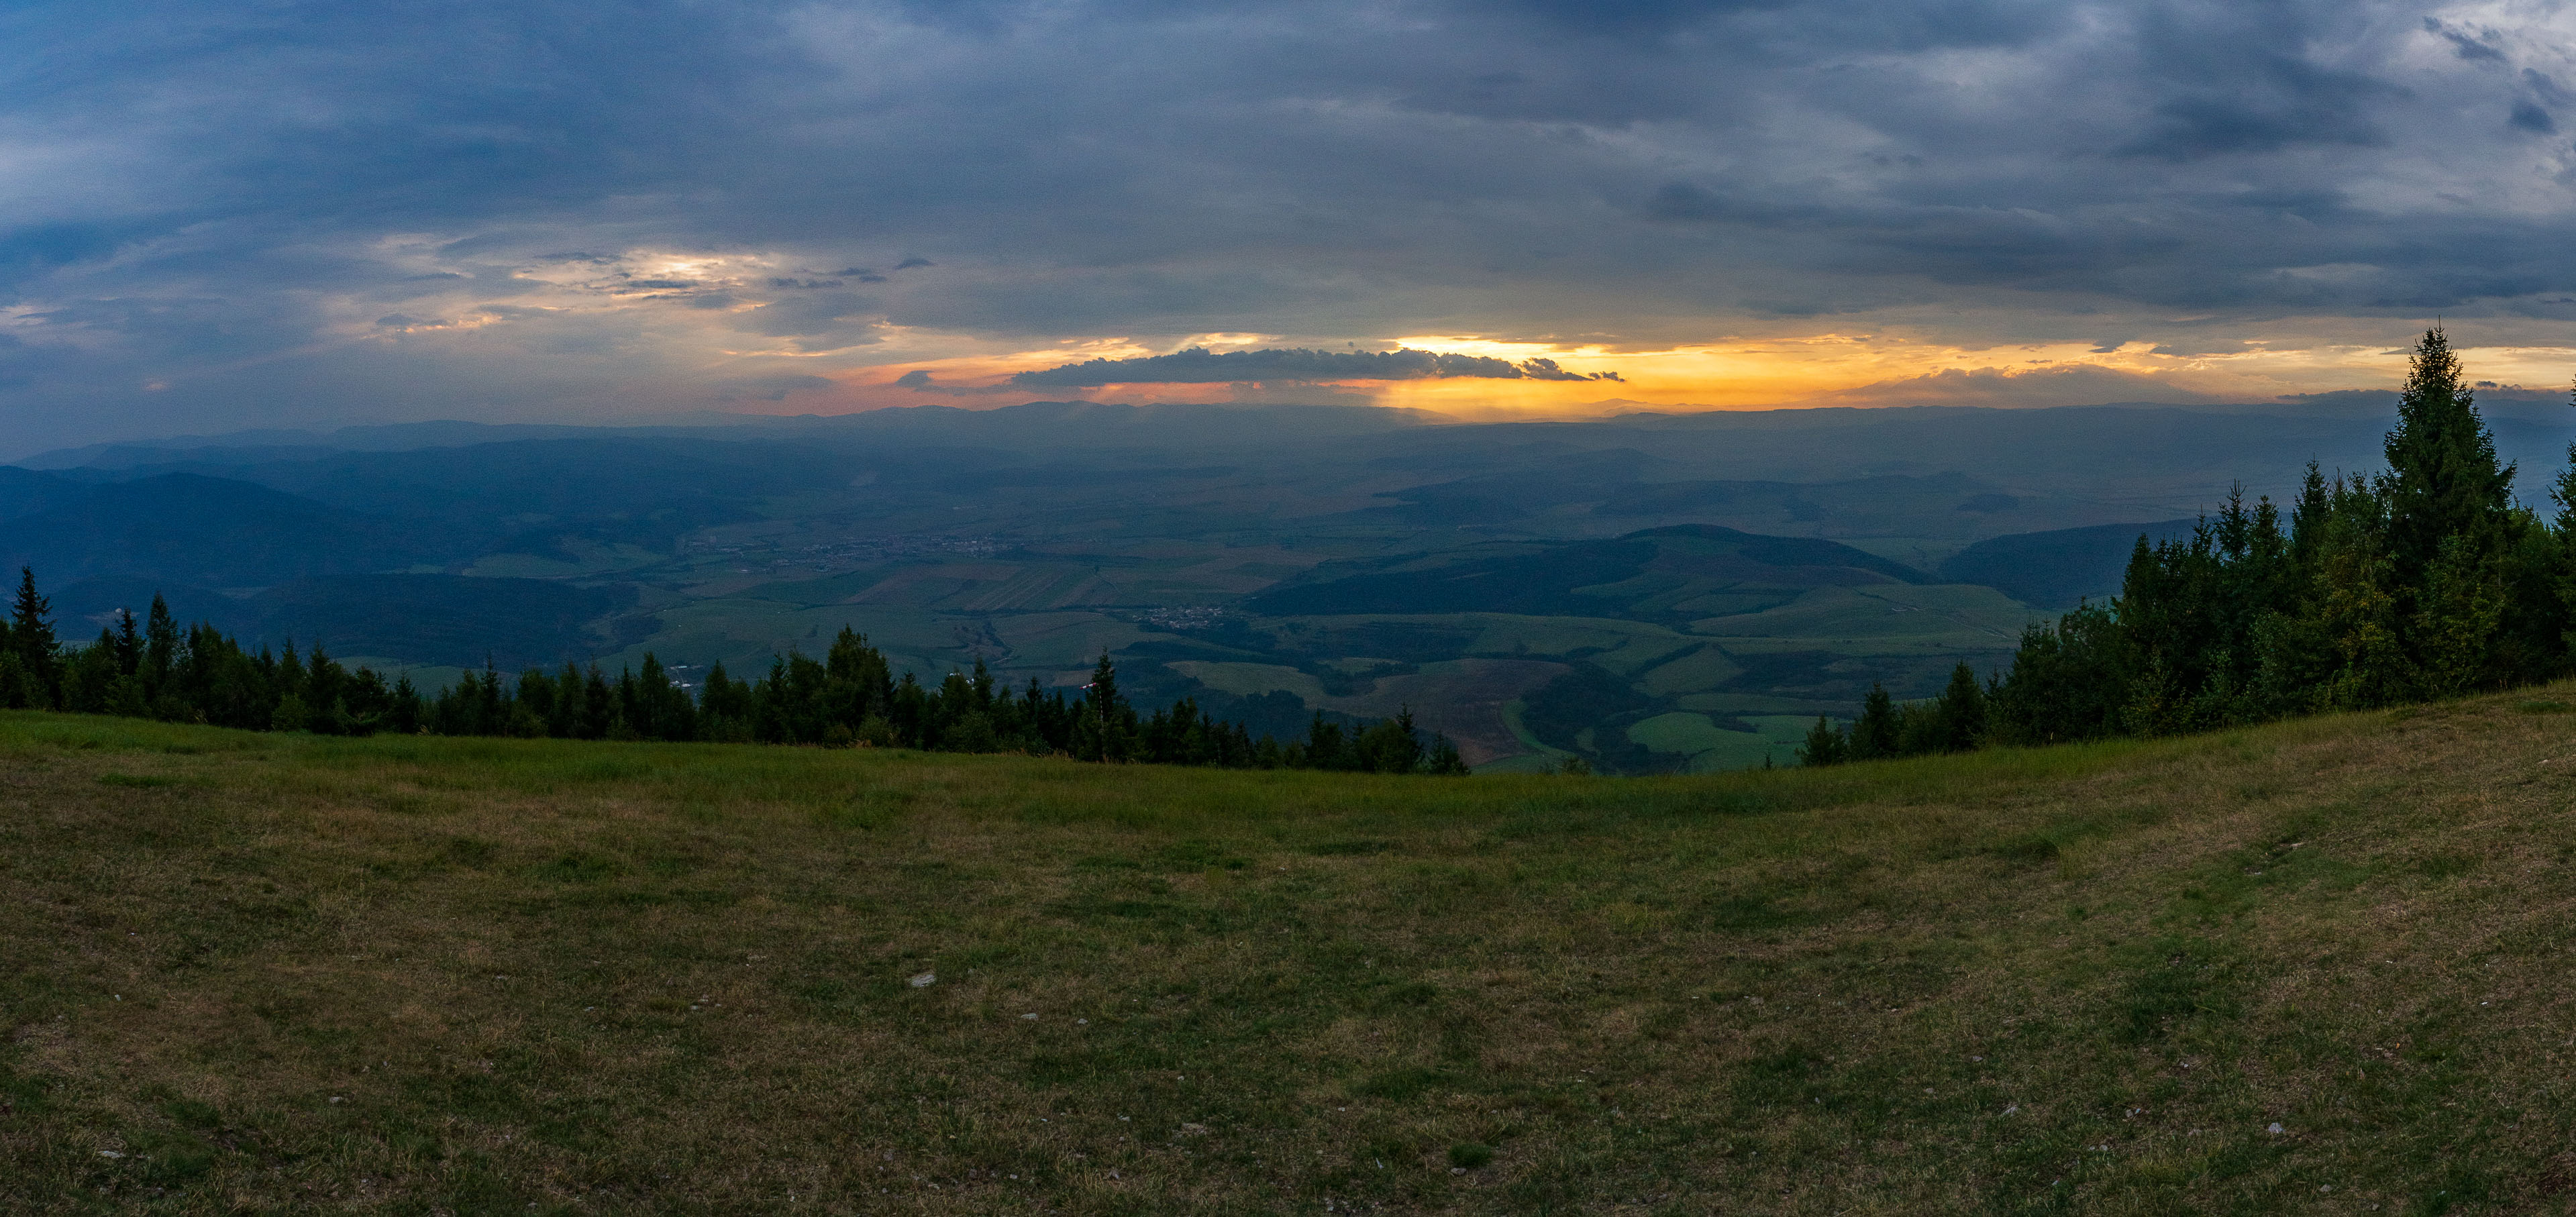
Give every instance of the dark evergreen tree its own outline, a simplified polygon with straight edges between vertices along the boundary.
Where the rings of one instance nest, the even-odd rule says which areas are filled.
[[[2391,560],[2400,586],[2415,587],[2438,558],[2445,540],[2456,535],[2474,538],[2471,544],[2483,550],[2499,541],[2510,505],[2514,465],[2498,463],[2492,435],[2475,409],[2474,398],[2443,330],[2435,326],[2418,340],[2399,402],[2398,423],[2384,441]]]
[[[602,671],[594,663],[585,672],[582,687],[582,706],[577,733],[578,739],[608,739],[619,729],[614,695]]]
[[[1414,773],[1420,765],[1423,749],[1409,706],[1404,706],[1394,718],[1383,720],[1359,732],[1351,742],[1349,767],[1363,772],[1386,773]]]
[[[2441,696],[2498,678],[2495,653],[2504,614],[2505,555],[2519,538],[2510,506],[2514,465],[2498,463],[2492,436],[2475,409],[2473,395],[2443,331],[2436,326],[2418,341],[2399,403],[2399,423],[2385,438],[2388,471],[2380,486],[2387,505],[2388,562],[2400,643],[2421,691]]]
[[[1870,760],[1894,757],[1901,754],[1901,720],[1891,696],[1881,684],[1874,682],[1864,701],[1862,713],[1851,729],[1847,755],[1850,760]]]
[[[50,601],[39,593],[31,568],[22,567],[22,581],[13,601],[8,634],[9,648],[18,660],[22,672],[24,704],[42,708],[58,705],[59,663],[60,648],[50,616]]]
[[[399,674],[393,687],[385,720],[385,729],[400,734],[413,734],[422,728],[423,707],[422,698],[406,673]]]
[[[116,630],[112,643],[120,675],[131,676],[138,673],[142,657],[142,641],[135,618],[130,611],[120,608],[117,615]]]
[[[1810,767],[1841,764],[1847,759],[1847,743],[1845,733],[1827,717],[1820,715],[1798,750],[1799,764]]]
[[[1953,752],[1971,751],[1984,745],[1987,730],[1985,690],[1967,664],[1963,662],[1957,665],[1937,704],[1938,717],[1943,731],[1942,750]]]
[[[1949,735],[1941,704],[1937,701],[1901,704],[1896,707],[1898,745],[1893,755],[1902,757],[1937,754],[1949,751]]]
[[[1340,724],[1327,721],[1321,711],[1315,711],[1310,721],[1305,740],[1288,749],[1288,767],[1334,770],[1347,768],[1351,765],[1345,755],[1344,732]]]
[[[103,627],[96,641],[70,655],[61,666],[60,708],[79,713],[106,713],[116,684],[121,677],[116,658],[116,641],[112,632]]]
[[[1435,733],[1431,747],[1422,769],[1423,773],[1439,776],[1465,776],[1472,773],[1454,742],[1444,734]],[[1251,763],[1255,767],[1274,767],[1259,764],[1257,758]],[[1270,741],[1265,736],[1262,743],[1266,744]]]
[[[1079,729],[1084,733],[1074,754],[1078,759],[1102,762],[1127,759],[1120,719],[1126,703],[1117,690],[1115,667],[1104,650],[1084,691],[1085,714]]]
[[[2107,737],[2124,732],[2130,673],[2132,669],[2131,646],[2118,618],[2108,606],[2085,603],[2061,616],[2054,626],[2036,623],[2026,627],[2007,674],[1989,699],[1989,737],[1999,742],[2034,746]]]
[[[147,616],[142,670],[147,696],[157,699],[170,678],[182,641],[182,633],[163,596],[156,591]]]

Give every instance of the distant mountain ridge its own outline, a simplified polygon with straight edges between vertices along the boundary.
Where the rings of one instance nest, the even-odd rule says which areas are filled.
[[[163,595],[175,617],[187,623],[206,622],[253,648],[324,645],[334,654],[380,657],[413,664],[479,667],[488,662],[508,672],[611,652],[633,641],[633,626],[649,626],[649,619],[617,618],[627,632],[593,630],[591,626],[635,603],[632,586],[590,587],[554,580],[422,574],[353,574],[300,579],[241,596],[149,578],[108,576],[77,581],[54,592],[51,599],[68,638],[83,642],[121,610],[143,616],[154,595]]]
[[[1417,409],[1352,405],[1132,404],[1043,400],[978,410],[942,405],[891,408],[838,415],[740,415],[714,419],[621,425],[495,424],[451,420],[348,426],[326,431],[272,429],[96,444],[31,453],[13,463],[36,470],[125,470],[181,462],[223,465],[320,458],[339,453],[402,452],[533,440],[626,438],[755,441],[798,435],[967,439],[999,446],[1116,446],[1142,439],[1157,443],[1248,442],[1280,439],[1289,432],[1310,437],[1360,434],[1458,422],[1444,415]]]
[[[42,489],[19,500],[37,510],[0,520],[0,567],[33,566],[59,582],[99,575],[146,573],[179,582],[219,586],[258,586],[323,574],[362,572],[412,564],[447,548],[439,535],[415,522],[351,511],[245,481],[184,473],[168,474],[83,488]]]

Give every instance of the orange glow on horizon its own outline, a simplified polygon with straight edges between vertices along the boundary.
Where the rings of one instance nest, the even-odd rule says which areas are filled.
[[[1954,404],[2045,405],[2109,401],[2217,399],[2256,402],[2287,394],[2396,384],[2404,355],[2385,346],[2337,345],[2272,349],[2257,342],[2222,354],[2168,355],[2141,341],[2106,352],[2082,341],[1973,349],[1878,334],[1822,334],[1644,350],[1490,339],[1469,335],[1415,335],[1380,345],[1523,361],[1546,357],[1573,374],[1616,373],[1620,380],[1446,379],[1248,384],[1147,382],[1083,388],[1010,388],[1011,374],[1097,358],[1132,358],[1159,350],[1124,338],[1071,341],[1046,349],[952,355],[821,372],[834,386],[796,393],[761,413],[839,413],[900,406],[1000,407],[1038,399],[1160,403],[1328,401],[1421,409],[1470,420],[1591,417],[1643,409],[1756,409],[1788,406]],[[2564,384],[2576,349],[2549,347],[2462,348],[2473,378],[2512,384]],[[1249,346],[1266,336],[1226,335],[1217,346]],[[928,375],[927,391],[894,383],[915,372]]]

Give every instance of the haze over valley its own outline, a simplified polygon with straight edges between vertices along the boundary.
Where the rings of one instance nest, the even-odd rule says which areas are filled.
[[[649,651],[689,682],[716,662],[747,676],[854,627],[926,683],[981,662],[1003,683],[1079,687],[1105,652],[1142,705],[1190,697],[1208,712],[1287,739],[1317,713],[1358,721],[1409,709],[1483,769],[1548,768],[1574,755],[1608,772],[1650,772],[1786,764],[1817,715],[1851,718],[1873,682],[1903,697],[1930,697],[1957,663],[1997,670],[2029,621],[2115,592],[2132,542],[2183,535],[2232,480],[2280,496],[2313,458],[2330,471],[2376,465],[2384,396],[2295,408],[2126,405],[2029,410],[1952,407],[1626,415],[1594,421],[1471,424],[1373,407],[1033,403],[996,409],[921,408],[723,425],[601,429],[439,423],[115,444],[33,455],[0,473],[0,558],[37,569],[78,635],[163,593],[175,612],[275,648],[291,642],[444,686],[463,668],[636,664]],[[2565,406],[2507,397],[2490,408],[2502,450],[2545,472],[2576,427]]]

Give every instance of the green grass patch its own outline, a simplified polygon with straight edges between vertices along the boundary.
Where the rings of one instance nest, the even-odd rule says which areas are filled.
[[[105,786],[135,789],[146,789],[167,787],[179,785],[178,779],[156,775],[141,775],[112,772],[100,775],[97,779],[98,783]]]

